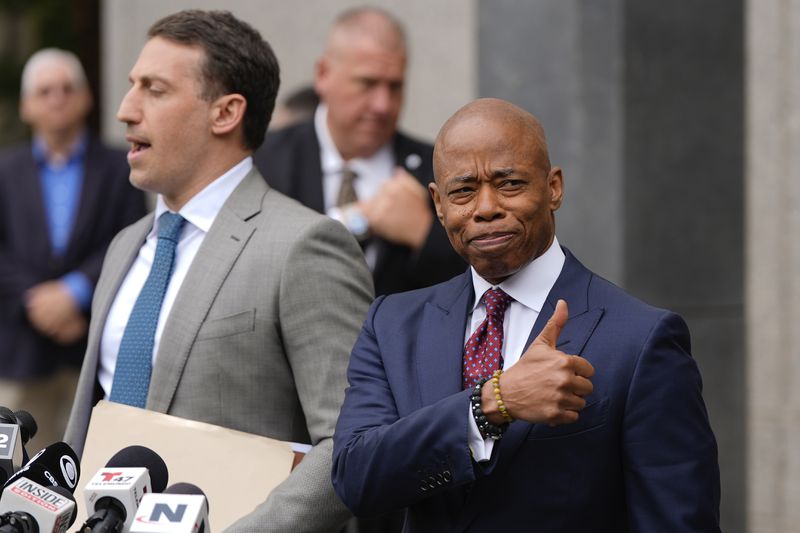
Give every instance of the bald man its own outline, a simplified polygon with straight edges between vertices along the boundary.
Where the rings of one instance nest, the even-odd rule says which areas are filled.
[[[20,118],[31,127],[33,141],[0,151],[0,346],[0,405],[30,411],[38,422],[39,434],[28,447],[34,451],[62,438],[86,344],[88,312],[106,249],[114,234],[146,213],[144,195],[128,184],[128,169],[124,152],[107,148],[88,134],[84,123],[93,103],[82,66],[74,53],[56,49],[44,49],[32,55],[22,74]]]
[[[255,164],[273,187],[312,208],[342,222],[360,242],[373,275],[376,294],[384,294],[419,288],[443,281],[464,270],[466,266],[449,245],[445,233],[435,221],[434,208],[426,189],[432,179],[432,146],[415,140],[397,131],[397,124],[403,103],[407,52],[405,33],[400,23],[385,11],[375,8],[357,8],[341,13],[330,31],[324,53],[317,63],[314,86],[322,102],[312,119],[269,135],[255,157]]]
[[[333,487],[357,517],[405,508],[405,532],[466,531],[611,532],[718,532],[719,480],[717,449],[701,394],[701,377],[690,354],[688,329],[679,315],[647,305],[586,269],[556,238],[554,214],[563,201],[562,169],[550,164],[544,133],[535,117],[507,102],[485,98],[463,107],[445,124],[437,138],[434,155],[435,183],[430,186],[437,212],[455,250],[471,265],[467,273],[425,290],[378,298],[373,304],[351,357],[346,397],[334,437]]]

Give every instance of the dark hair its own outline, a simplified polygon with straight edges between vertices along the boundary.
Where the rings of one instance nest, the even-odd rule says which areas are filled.
[[[225,94],[238,93],[246,99],[247,106],[243,122],[244,139],[247,148],[255,150],[262,144],[266,130],[272,115],[280,82],[279,65],[271,47],[252,26],[238,19],[227,11],[184,10],[161,19],[152,25],[148,32],[150,38],[161,37],[176,43],[201,46],[205,52],[205,61],[201,69],[203,84],[202,98],[212,100]]]

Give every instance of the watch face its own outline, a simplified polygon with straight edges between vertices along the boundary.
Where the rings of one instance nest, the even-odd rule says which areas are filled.
[[[357,208],[347,209],[345,217],[346,219],[346,224],[349,230],[356,238],[360,240],[367,237],[369,232],[369,225],[368,221],[362,212]]]
[[[366,236],[369,230],[368,222],[365,216],[361,213],[357,211],[352,218],[352,225],[351,229],[353,234],[359,236]]]

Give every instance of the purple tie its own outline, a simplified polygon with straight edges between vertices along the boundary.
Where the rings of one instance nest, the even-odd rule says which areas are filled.
[[[463,383],[464,389],[472,389],[483,377],[490,378],[495,370],[502,367],[503,323],[505,312],[513,299],[500,289],[490,289],[483,296],[486,309],[486,317],[466,343],[464,351],[463,374]]]

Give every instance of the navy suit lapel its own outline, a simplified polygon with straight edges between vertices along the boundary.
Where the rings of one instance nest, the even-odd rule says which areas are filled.
[[[454,280],[451,286],[438,297],[426,302],[416,347],[421,405],[429,405],[462,390],[462,359],[460,355],[463,351],[467,312],[474,298],[469,270],[465,274]]]
[[[569,318],[558,338],[557,349],[571,355],[580,355],[585,345],[605,311],[601,308],[590,309],[587,298],[588,288],[592,275],[565,247],[566,259],[560,275],[550,292],[537,319],[526,343],[526,350],[539,334],[554,312],[557,301],[561,298],[567,302],[569,310]],[[524,438],[535,425],[525,423],[511,424],[498,449],[498,463],[507,463],[516,452]]]
[[[19,181],[20,191],[25,190],[27,194],[20,194],[21,214],[20,220],[27,222],[18,226],[26,232],[26,240],[33,249],[31,255],[45,261],[52,256],[52,247],[44,201],[43,191],[39,169],[29,149],[20,162],[19,175],[25,177]]]

